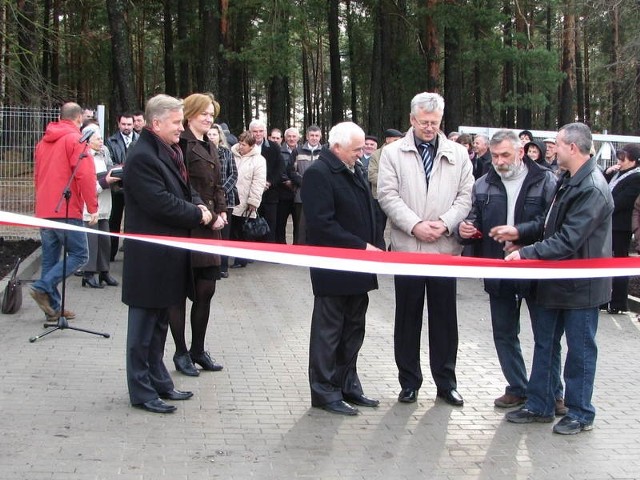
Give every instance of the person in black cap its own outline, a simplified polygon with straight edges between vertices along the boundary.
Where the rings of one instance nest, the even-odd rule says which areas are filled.
[[[365,178],[368,176],[368,169],[371,156],[378,147],[378,138],[372,135],[366,135],[365,138],[364,153],[362,157],[360,157],[360,161],[362,165]]]

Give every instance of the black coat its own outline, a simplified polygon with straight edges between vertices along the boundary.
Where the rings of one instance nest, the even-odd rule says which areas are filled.
[[[319,157],[305,172],[301,193],[306,224],[306,243],[310,245],[362,249],[366,248],[367,243],[374,244],[375,238],[375,223],[372,199],[367,182],[362,175],[361,165],[357,164],[355,175],[328,148],[323,148]],[[325,269],[311,268],[310,272],[314,296],[358,295],[378,288],[376,274],[340,271]]]
[[[144,129],[135,145],[129,150],[123,178],[126,207],[124,230],[128,233],[183,237],[189,237],[190,230],[199,226],[203,212],[195,205],[203,203],[195,191],[184,181],[169,154],[150,131]],[[185,301],[188,287],[191,281],[191,271],[188,250],[125,239],[125,250],[123,272],[122,301],[129,306],[144,308],[165,308]]]
[[[614,210],[612,216],[612,231],[628,232],[630,235],[632,231],[631,224],[631,218],[635,201],[640,194],[640,173],[636,172],[630,174],[616,184],[611,192],[614,203]]]
[[[266,180],[270,183],[270,187],[263,193],[262,201],[261,204],[268,203],[278,203],[279,197],[279,186],[282,181],[282,176],[285,172],[285,162],[281,152],[280,146],[275,143],[270,143],[266,140],[264,140],[261,147],[261,155],[266,159]]]

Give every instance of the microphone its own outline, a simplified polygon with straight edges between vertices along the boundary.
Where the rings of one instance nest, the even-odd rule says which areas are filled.
[[[79,140],[79,143],[84,143],[88,142],[95,132],[96,131],[90,128],[83,133],[83,134]]]

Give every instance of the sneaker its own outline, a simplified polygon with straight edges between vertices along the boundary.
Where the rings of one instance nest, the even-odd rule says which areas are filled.
[[[555,414],[558,418],[559,417],[566,415],[568,412],[568,408],[565,406],[563,398],[560,398],[555,400]]]
[[[565,435],[572,435],[577,434],[583,431],[589,431],[593,429],[593,423],[583,423],[575,419],[573,419],[565,415],[553,428],[553,432],[558,434]]]
[[[47,293],[32,288],[30,291],[30,294],[39,307],[48,317],[52,317],[56,315],[56,311],[52,308],[50,303],[49,296]]]
[[[512,394],[506,393],[498,398],[494,400],[494,406],[501,408],[509,408],[514,407],[525,404],[526,397],[514,395]]]
[[[76,314],[72,311],[64,309],[64,316],[66,320],[72,320],[76,318]],[[47,322],[56,322],[60,317],[60,313],[56,311],[55,315],[49,316],[51,315],[47,315],[46,318]]]
[[[554,420],[554,416],[546,416],[533,412],[522,406],[521,408],[507,413],[505,416],[506,420],[513,423],[550,423]]]

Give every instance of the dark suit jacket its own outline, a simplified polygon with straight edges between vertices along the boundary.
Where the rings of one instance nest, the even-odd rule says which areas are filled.
[[[105,144],[109,151],[114,165],[123,164],[125,161],[126,156],[128,151],[125,146],[123,138],[119,131],[118,131],[105,140]],[[132,141],[129,147],[130,150],[139,138],[139,134],[133,131],[132,136]]]
[[[278,187],[282,181],[282,176],[285,172],[285,163],[279,146],[274,143],[270,143],[265,139],[262,144],[261,149],[261,155],[265,158],[267,170],[266,175],[266,179],[270,184],[270,188],[264,191],[261,204],[268,203],[278,203],[279,199],[279,189]]]
[[[169,154],[149,130],[144,128],[137,143],[130,149],[124,168],[124,191],[127,208],[124,227],[124,232],[156,235],[189,237],[191,230],[200,224],[202,213],[196,205],[204,203],[190,185],[184,181]],[[188,287],[191,281],[191,274],[188,250],[129,240],[125,240],[125,252],[123,270],[122,302],[130,306],[144,308],[165,308],[185,301]]]
[[[325,147],[316,161],[305,171],[301,193],[304,213],[306,221],[306,243],[310,245],[365,249],[367,243],[375,244],[375,221],[373,203],[368,184],[363,175],[361,166],[357,163],[355,174],[351,172],[341,160]],[[377,279],[375,274],[310,268],[314,296],[354,295],[361,294],[377,288]]]
[[[640,195],[640,173],[632,173],[616,184],[611,192],[614,202],[614,210],[612,216],[612,227],[613,231],[618,231],[632,233],[631,222],[631,218],[636,198]]]

